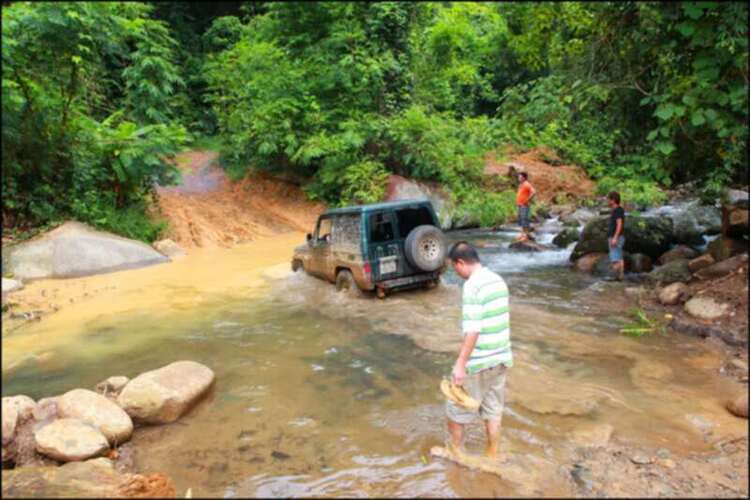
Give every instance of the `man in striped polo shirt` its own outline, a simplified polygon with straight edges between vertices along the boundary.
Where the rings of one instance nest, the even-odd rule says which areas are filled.
[[[509,292],[504,280],[497,274],[482,266],[476,249],[464,240],[455,244],[448,253],[455,272],[466,281],[463,288],[463,342],[452,372],[453,383],[462,386],[470,396],[480,402],[479,414],[484,421],[487,438],[486,456],[494,459],[497,454],[502,413],[504,404],[504,388],[507,368],[512,366],[512,357],[510,341]],[[446,409],[450,436],[450,452],[462,453],[463,427],[477,414],[448,400]]]

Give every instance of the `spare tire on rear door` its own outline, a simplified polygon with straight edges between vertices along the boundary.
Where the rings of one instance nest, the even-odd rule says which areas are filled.
[[[421,225],[414,228],[406,237],[404,248],[407,259],[412,266],[422,271],[429,272],[435,271],[441,268],[444,264],[446,250],[446,246],[444,236],[441,230],[435,226],[431,225]]]

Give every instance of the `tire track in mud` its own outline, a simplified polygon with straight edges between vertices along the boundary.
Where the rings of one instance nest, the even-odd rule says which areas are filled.
[[[169,229],[166,236],[185,248],[221,246],[226,247],[260,238],[293,231],[310,232],[317,217],[325,208],[322,204],[309,202],[300,188],[294,184],[259,173],[251,172],[241,182],[231,182],[218,164],[219,154],[213,151],[189,151],[176,156],[176,163],[182,174],[181,183],[175,186],[157,187],[157,213],[169,223]]]

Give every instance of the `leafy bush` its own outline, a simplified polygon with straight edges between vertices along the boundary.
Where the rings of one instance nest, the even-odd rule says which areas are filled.
[[[146,237],[155,233],[145,213],[144,201],[156,182],[166,183],[175,178],[175,172],[165,159],[179,150],[187,138],[185,129],[173,120],[170,98],[176,94],[182,83],[172,57],[173,41],[165,25],[148,17],[152,7],[135,3],[21,3],[3,8],[3,76],[2,183],[4,220],[17,225],[42,224],[72,216],[120,232]]]

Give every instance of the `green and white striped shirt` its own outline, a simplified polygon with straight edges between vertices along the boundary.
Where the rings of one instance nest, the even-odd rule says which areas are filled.
[[[510,335],[509,292],[506,284],[501,277],[487,268],[482,267],[473,273],[463,286],[463,322],[462,327],[464,335],[471,332],[479,332],[479,337],[467,363],[467,372],[471,374],[502,364],[511,367],[513,363],[511,350]]]

